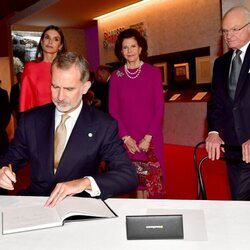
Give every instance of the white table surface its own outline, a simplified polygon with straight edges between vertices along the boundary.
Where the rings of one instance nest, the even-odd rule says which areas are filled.
[[[225,249],[230,250],[241,250],[250,249],[250,203],[241,201],[209,201],[187,200],[152,200],[130,199],[109,199],[105,201],[117,214],[119,218],[92,220],[68,223],[61,227],[33,231],[7,235],[0,235],[0,249],[7,250],[11,249],[16,250],[21,249],[30,250],[45,249],[61,250],[66,249],[73,250],[77,249],[96,250],[120,250],[124,249],[147,250],[147,249],[154,250],[162,249],[171,250],[179,249],[192,250],[211,250],[216,249],[221,250]],[[125,221],[126,215],[144,215],[153,210],[162,211],[170,210],[201,210],[204,212],[207,240],[202,240],[198,241],[194,240],[138,240],[128,241],[126,238],[126,232]],[[7,207],[13,207],[42,204],[47,199],[44,197],[0,196],[0,210]],[[0,225],[2,225],[2,218],[0,218]]]

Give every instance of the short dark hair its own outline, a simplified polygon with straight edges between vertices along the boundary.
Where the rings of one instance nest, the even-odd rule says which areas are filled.
[[[48,25],[44,30],[42,34],[37,48],[36,55],[36,61],[39,62],[43,60],[44,58],[43,51],[41,43],[44,38],[45,34],[48,30],[54,30],[58,32],[60,36],[62,47],[58,53],[62,53],[66,52],[67,48],[66,47],[66,43],[64,35],[61,29],[58,27],[54,25]]]
[[[140,56],[141,61],[142,60],[146,60],[147,56],[147,51],[148,47],[146,39],[143,37],[139,31],[135,29],[130,28],[123,31],[118,35],[115,45],[115,54],[120,61],[124,63],[125,63],[125,59],[122,53],[121,54],[122,48],[122,44],[124,40],[124,39],[131,38],[133,37],[137,42],[140,47],[142,48]]]
[[[105,72],[106,71],[110,73],[111,73],[111,72],[110,68],[104,65],[99,65],[97,69],[96,68],[96,72],[100,72],[98,71],[103,72]]]
[[[89,79],[89,74],[90,76],[89,70],[89,66],[87,61],[84,57],[79,54],[75,52],[67,52],[63,53],[59,53],[53,61],[51,67],[51,72],[54,66],[55,66],[62,70],[67,70],[73,66],[74,65],[79,68],[81,76],[80,80],[84,83],[86,83]]]

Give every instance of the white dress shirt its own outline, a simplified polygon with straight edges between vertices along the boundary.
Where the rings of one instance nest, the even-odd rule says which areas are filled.
[[[242,63],[243,63],[247,49],[250,43],[250,41],[241,48],[240,49],[242,52],[240,55]]]
[[[71,111],[73,112],[68,113],[69,117],[66,121],[65,124],[67,132],[65,145],[64,146],[64,150],[66,146],[73,129],[80,113],[83,105],[82,100],[80,104],[75,110]],[[102,193],[101,192],[93,177],[89,176],[84,177],[87,178],[90,180],[92,190],[84,190],[87,192],[93,197],[98,196]],[[65,114],[61,112],[56,109],[55,114],[55,131],[61,120],[61,116]]]
[[[243,64],[244,59],[245,57],[246,51],[250,42],[248,42],[248,43],[244,45],[244,46],[239,49],[241,52],[240,56],[242,64]],[[236,55],[236,51],[235,49],[232,55],[230,66],[229,75],[230,75],[232,64],[232,62],[234,58]]]

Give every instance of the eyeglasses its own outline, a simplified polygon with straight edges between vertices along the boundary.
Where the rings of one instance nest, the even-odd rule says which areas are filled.
[[[225,36],[231,33],[233,35],[239,34],[237,33],[248,25],[250,24],[248,23],[246,24],[240,28],[233,28],[228,30],[226,29],[221,29],[220,32]]]

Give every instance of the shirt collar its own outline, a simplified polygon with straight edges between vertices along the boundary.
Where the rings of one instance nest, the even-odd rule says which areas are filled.
[[[244,45],[244,46],[240,48],[240,50],[242,53],[241,52],[240,57],[243,63],[244,60],[246,51],[250,43],[250,40],[249,42]],[[234,50],[232,56],[232,60],[234,58],[236,54],[236,50]]]
[[[242,47],[239,49],[241,50],[243,54],[245,54],[248,47],[250,43],[250,41],[247,43]]]
[[[78,117],[82,108],[83,104],[82,100],[80,104],[75,110],[72,110],[74,111],[68,113],[69,116],[75,120],[77,120]],[[55,116],[56,118],[64,114],[64,113],[59,111],[59,110],[56,109],[55,112]]]

